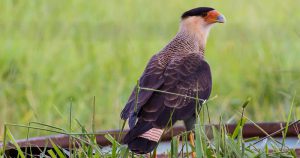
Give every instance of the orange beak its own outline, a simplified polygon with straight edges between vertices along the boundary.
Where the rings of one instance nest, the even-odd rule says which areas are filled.
[[[217,11],[215,10],[210,11],[208,12],[206,18],[205,16],[205,20],[209,23],[225,23],[226,21],[225,17],[223,16],[225,15],[223,15]]]

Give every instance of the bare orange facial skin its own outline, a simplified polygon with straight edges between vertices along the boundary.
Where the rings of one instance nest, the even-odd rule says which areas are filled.
[[[214,23],[218,22],[223,23],[225,22],[224,19],[223,15],[217,11],[215,10],[210,11],[208,12],[206,17],[204,18],[207,23]],[[221,21],[220,17],[223,18]]]

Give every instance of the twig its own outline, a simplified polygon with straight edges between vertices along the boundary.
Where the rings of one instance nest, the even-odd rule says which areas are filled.
[[[155,89],[143,87],[140,87],[141,90],[153,91],[163,93],[175,95],[188,98],[191,99],[197,100],[200,101],[198,100],[202,101],[206,101],[203,99],[201,99],[193,97],[186,95],[176,93],[165,91]]]

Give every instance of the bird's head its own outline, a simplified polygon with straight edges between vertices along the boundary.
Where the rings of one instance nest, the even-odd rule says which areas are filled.
[[[206,7],[198,7],[200,8],[195,8],[187,11],[182,14],[181,18],[180,31],[184,31],[186,33],[192,34],[198,36],[204,45],[206,43],[206,39],[209,33],[211,26],[216,23],[225,23],[225,18],[221,13],[216,10],[212,8]]]
[[[214,9],[213,8],[205,7],[198,7],[200,8],[195,8],[187,11],[183,13],[181,17],[182,21],[182,22],[189,21],[197,22],[201,25],[210,25],[216,23],[225,23],[225,17],[220,13]]]

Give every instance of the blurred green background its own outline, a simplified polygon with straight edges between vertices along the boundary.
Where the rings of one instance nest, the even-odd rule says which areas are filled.
[[[30,121],[36,121],[67,128],[68,123],[69,104],[73,104],[73,116],[89,128],[91,124],[93,109],[93,97],[96,97],[96,128],[100,130],[120,128],[119,114],[127,100],[130,93],[150,57],[157,52],[172,39],[177,32],[181,14],[185,11],[200,6],[210,6],[215,8],[225,15],[228,23],[216,25],[211,31],[206,52],[206,59],[210,63],[213,75],[213,91],[211,96],[219,96],[209,104],[211,117],[216,123],[221,114],[226,121],[233,122],[239,115],[243,101],[248,97],[254,98],[247,108],[246,116],[256,121],[283,121],[295,96],[294,118],[300,115],[299,101],[300,85],[300,29],[299,24],[300,20],[299,1],[291,0],[253,0],[249,1],[243,0],[214,1],[154,0],[150,1],[140,0],[92,0],[88,1],[80,0],[67,1],[53,0],[0,0],[0,127],[2,133],[4,122],[26,124]]]

